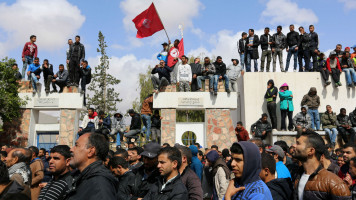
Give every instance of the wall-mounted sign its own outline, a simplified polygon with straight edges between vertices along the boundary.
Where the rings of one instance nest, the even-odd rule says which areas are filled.
[[[58,107],[59,105],[59,99],[57,98],[35,98],[34,101],[34,107]]]
[[[186,97],[182,97],[184,98],[178,98],[178,106],[198,106],[196,107],[204,106],[204,99],[200,97],[196,98]]]

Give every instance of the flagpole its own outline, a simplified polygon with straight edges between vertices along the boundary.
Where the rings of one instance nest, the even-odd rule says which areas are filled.
[[[163,23],[157,10],[153,2],[151,3],[153,4],[157,14],[162,24],[166,35],[168,39],[169,42],[170,40],[168,34]]]

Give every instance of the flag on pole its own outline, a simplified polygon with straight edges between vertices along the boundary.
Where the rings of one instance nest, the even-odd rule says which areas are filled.
[[[152,3],[148,9],[147,9],[137,16],[132,20],[135,25],[137,29],[137,33],[136,38],[141,38],[148,37],[161,30],[165,28],[164,27],[162,23],[155,7],[153,3]]]
[[[184,54],[184,45],[183,38],[179,41],[178,48],[174,47],[172,47],[169,51],[168,55],[167,64],[169,67],[173,67],[177,62],[179,60],[173,60],[176,58],[181,58]]]

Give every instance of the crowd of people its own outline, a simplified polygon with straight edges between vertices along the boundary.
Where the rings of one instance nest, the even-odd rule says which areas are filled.
[[[118,147],[115,152],[109,149],[109,140],[102,134],[88,132],[81,135],[72,148],[65,145],[59,145],[52,147],[49,151],[33,146],[26,148],[2,146],[1,150],[0,173],[0,199],[37,199],[41,200],[84,199],[179,199],[185,200],[192,199],[200,200],[205,199],[227,200],[234,199],[279,200],[294,199],[298,200],[307,199],[323,200],[336,199],[356,199],[356,143],[349,143],[334,151],[331,144],[325,145],[323,138],[317,133],[311,130],[306,130],[297,136],[296,143],[289,147],[285,141],[276,141],[273,146],[265,145],[261,139],[257,138],[233,143],[229,149],[220,150],[216,145],[203,149],[198,143],[188,146],[177,144],[171,146],[167,143],[161,145],[153,142],[145,144],[142,149],[133,143],[129,143],[127,149]]]

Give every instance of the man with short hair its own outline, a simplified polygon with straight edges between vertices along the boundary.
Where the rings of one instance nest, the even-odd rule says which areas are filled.
[[[117,198],[115,199],[122,200],[126,200],[131,199],[131,194],[133,193],[132,188],[134,187],[135,181],[135,174],[129,169],[129,165],[125,159],[121,157],[114,157],[110,159],[109,164],[108,164],[111,171],[117,178],[119,182],[119,186],[117,192]]]
[[[287,167],[284,165],[283,160],[285,156],[285,154],[283,150],[280,146],[276,145],[275,145],[265,151],[270,154],[274,159],[276,163],[276,168],[277,178],[291,178],[291,175]]]
[[[326,112],[322,114],[321,119],[322,125],[324,130],[327,135],[329,135],[330,141],[334,149],[336,142],[336,138],[338,134],[337,125],[337,118],[336,113],[333,112],[331,107],[332,106],[328,105],[326,107]]]
[[[301,108],[301,112],[297,113],[294,117],[293,120],[293,124],[296,130],[298,135],[299,135],[307,130],[311,128],[311,124],[312,124],[311,118],[308,112],[306,111],[308,110],[306,105],[305,105]]]
[[[277,178],[275,177],[276,169],[276,165],[275,160],[272,155],[266,154],[268,153],[264,153],[262,154],[261,155],[261,161],[262,167],[261,171],[259,175],[262,181],[266,184],[270,191],[273,199],[276,200],[282,200],[291,199],[292,195],[293,189],[292,183],[290,178]]]
[[[229,186],[225,195],[225,200],[251,199],[256,199],[272,200],[272,196],[270,191],[265,183],[261,180],[259,176],[261,169],[261,156],[259,152],[258,148],[255,144],[245,141],[237,143],[233,143],[230,149],[232,158],[231,167],[234,174],[234,179],[230,181]]]
[[[224,80],[225,80],[225,89],[227,93],[230,93],[229,85],[229,81],[228,77],[226,73],[226,65],[227,64],[223,63],[222,58],[221,56],[217,56],[216,61],[212,64],[215,66],[214,83],[213,87],[214,91],[214,95],[217,95],[218,87],[218,82]]]
[[[84,117],[82,121],[81,125],[78,131],[78,135],[80,136],[85,133],[89,132],[93,132],[100,127],[98,126],[99,122],[99,118],[98,115],[94,110],[93,108],[89,108],[88,110],[88,114],[84,116]]]
[[[81,43],[80,42],[80,37],[78,34],[75,38],[75,43],[73,43],[70,47],[69,53],[69,57],[67,57],[67,61],[69,64],[69,70],[68,68],[69,73],[69,77],[68,86],[74,86],[78,87],[79,86],[80,76],[80,61],[84,60],[85,58],[85,49],[83,44]]]
[[[202,66],[200,63],[200,58],[198,57],[196,58],[195,58],[193,63],[190,63],[192,73],[191,90],[193,92],[197,91],[198,89],[197,77],[202,75],[202,74],[201,70]]]
[[[19,71],[18,66],[15,62],[12,66],[12,68],[15,72],[15,78],[18,82],[19,81],[22,79],[22,75]]]
[[[160,110],[155,110],[153,116],[151,118],[151,124],[152,140],[153,142],[157,142],[159,145],[161,141],[161,120],[164,118],[160,116],[159,111]]]
[[[178,63],[177,70],[177,84],[179,87],[179,91],[182,92],[190,92],[190,87],[192,79],[192,71],[190,65],[186,63],[188,63],[188,57],[184,55],[183,55]]]
[[[214,75],[216,71],[215,66],[210,62],[210,58],[209,57],[205,57],[204,60],[204,64],[203,64],[201,69],[202,73],[202,75],[197,77],[198,87],[199,91],[203,91],[202,88],[202,81],[208,79],[209,79],[209,91],[212,92],[213,92],[213,89]]]
[[[342,45],[341,44],[337,44],[335,50],[334,50],[338,59],[340,60],[342,56],[343,52],[342,49]]]
[[[125,159],[127,161],[128,161],[128,157],[129,157],[128,151],[125,150],[127,149],[118,148],[116,152],[115,151],[113,156],[116,157],[121,157]]]
[[[30,146],[28,149],[31,151],[32,155],[30,167],[32,176],[31,189],[31,199],[37,199],[40,193],[41,189],[39,185],[42,181],[44,177],[44,165],[42,161],[38,156],[39,152],[39,150],[38,148],[34,146]]]
[[[356,66],[353,61],[352,61],[350,57],[350,53],[344,51],[340,60],[339,59],[341,67],[341,68],[344,73],[345,71],[345,76],[347,84],[348,87],[350,88],[354,86],[356,86],[356,73],[354,68],[356,67]]]
[[[232,65],[230,65],[226,68],[227,72],[226,73],[229,80],[229,87],[233,92],[237,92],[237,81],[238,77],[239,77],[244,74],[244,72],[243,68],[239,63],[238,59],[232,59]]]
[[[342,71],[339,60],[338,56],[337,58],[337,53],[335,51],[331,51],[329,56],[326,61],[326,66],[327,68],[331,74],[335,84],[335,87],[343,86],[342,85],[340,81],[340,75]]]
[[[124,136],[129,139],[132,138],[136,138],[138,133],[140,133],[141,129],[141,118],[139,114],[137,113],[132,109],[131,108],[128,112],[131,117],[131,121],[130,128],[129,132],[125,133]]]
[[[87,60],[83,60],[82,62],[82,66],[80,69],[81,76],[80,74],[81,80],[81,94],[85,94],[86,89],[86,85],[90,83],[91,81],[92,76],[91,73],[91,68],[88,64],[88,62]]]
[[[264,67],[266,56],[267,58],[266,72],[269,72],[270,68],[271,58],[272,53],[271,50],[272,41],[272,37],[269,33],[270,30],[269,27],[266,27],[264,30],[264,34],[260,36],[260,41],[262,53],[261,58],[261,67],[260,72],[262,72],[264,71]]]
[[[184,185],[185,185],[188,192],[188,199],[191,200],[199,200],[203,199],[203,192],[201,184],[201,180],[197,175],[189,166],[189,165],[192,161],[192,153],[190,149],[190,148],[180,145],[175,145],[176,148],[181,152],[182,158],[181,165],[178,171],[181,176],[181,179]]]
[[[285,71],[288,71],[289,66],[291,57],[292,57],[293,54],[294,60],[294,66],[293,71],[295,72],[297,68],[298,51],[299,35],[294,29],[295,29],[294,25],[292,23],[289,27],[290,31],[287,35],[286,39],[287,45],[286,51],[288,52],[286,63],[286,67]],[[299,68],[300,73],[302,71],[304,70],[301,68]]]
[[[319,43],[319,39],[318,35],[315,31],[315,29],[314,25],[310,25],[309,28],[310,34],[309,32],[310,38],[310,56],[312,57],[313,61],[313,71],[316,71],[318,66],[318,55]]]
[[[153,94],[150,94],[144,99],[141,107],[141,116],[142,122],[144,126],[144,128],[142,128],[146,131],[142,131],[146,133],[146,141],[148,142],[150,141],[151,129],[151,118],[153,111]]]
[[[59,65],[59,70],[53,77],[52,81],[52,85],[53,91],[52,89],[51,93],[55,93],[58,92],[56,86],[57,84],[60,88],[59,93],[62,93],[65,86],[67,86],[68,72],[68,71],[64,69],[64,65],[62,64]]]
[[[37,45],[35,44],[36,40],[36,36],[35,35],[31,35],[30,37],[30,41],[25,43],[24,47],[22,51],[22,62],[23,60],[22,77],[24,81],[25,79],[25,74],[27,67],[27,65],[31,65],[33,63],[33,59],[37,57],[38,51]],[[30,79],[30,76],[28,76],[28,79]]]
[[[250,139],[249,136],[249,135],[247,131],[243,126],[243,124],[240,120],[239,123],[238,121],[235,129],[235,134],[237,138],[237,140],[238,142],[243,141],[248,141]]]
[[[254,72],[258,72],[258,66],[257,59],[259,59],[258,48],[258,47],[260,43],[258,36],[254,34],[254,29],[249,29],[249,34],[247,38],[246,39],[246,48],[245,46],[246,52],[245,58],[246,64],[246,70],[247,72],[251,72],[251,60],[255,61],[254,62]]]
[[[171,67],[167,66],[164,60],[160,60],[160,64],[155,66],[152,70],[151,73],[151,78],[154,90],[154,94],[155,92],[156,94],[164,87],[170,84],[171,84],[171,77],[170,72],[174,71],[173,70]],[[159,78],[158,78],[153,74],[155,74],[158,73]]]
[[[340,167],[340,171],[338,172],[338,176],[350,187],[355,184],[356,184],[356,179],[350,175],[350,160],[354,157],[356,157],[356,145],[354,144],[348,143],[343,146],[342,155],[343,159],[345,164],[344,164]]]
[[[241,39],[239,39],[238,44],[238,52],[240,55],[240,60],[242,68],[243,70],[245,67],[245,55],[246,51],[245,46],[246,48],[246,43],[247,33],[245,32],[243,32],[241,36]]]
[[[6,151],[8,147],[7,145],[2,145],[1,147],[1,151]]]
[[[302,28],[302,26],[298,28],[300,33],[299,37],[298,48],[298,55],[299,69],[303,69],[303,61],[302,61],[304,58],[304,70],[301,70],[307,72],[307,71],[311,71],[310,66],[310,41],[311,39],[310,34],[306,33],[303,26]]]
[[[270,134],[272,132],[272,128],[270,123],[268,121],[268,115],[265,113],[263,113],[260,119],[253,124],[251,126],[251,133],[253,136],[254,137],[260,138],[261,140],[265,140],[269,133]]]
[[[76,141],[75,146],[72,147],[70,151],[72,156],[70,161],[70,165],[76,168],[80,171],[80,175],[75,179],[73,184],[73,188],[68,194],[68,200],[81,199],[93,200],[96,199],[115,199],[117,194],[118,182],[108,169],[102,164],[105,159],[109,151],[109,143],[104,135],[99,134],[95,133],[85,133]]]
[[[160,176],[158,180],[155,184],[151,186],[150,190],[144,198],[146,200],[152,200],[165,198],[166,199],[188,199],[188,194],[187,190],[185,186],[181,180],[181,177],[178,170],[179,170],[182,160],[180,151],[174,147],[168,147],[161,149],[158,153],[158,164],[157,166],[160,172]]]
[[[340,114],[338,115],[337,116],[337,128],[345,144],[349,142],[348,135],[350,136],[350,142],[353,143],[355,142],[355,131],[352,127],[352,125],[349,117],[346,113],[346,109],[345,108],[341,108],[340,110]]]
[[[265,152],[265,148],[263,142],[260,138],[253,138],[247,141],[249,141],[249,142],[253,143],[258,147],[261,154]]]
[[[95,130],[96,133],[99,133],[105,135],[109,135],[109,134],[111,131],[111,119],[110,115],[101,110],[98,115],[99,119],[98,125],[98,129]]]
[[[38,157],[42,160],[44,167],[44,175],[43,182],[47,183],[48,182],[51,180],[52,176],[52,175],[49,171],[49,159],[47,159],[45,155],[47,151],[46,150],[45,148],[40,148],[39,151]]]
[[[133,147],[128,149],[128,160],[130,165],[129,168],[131,170],[134,172],[143,165],[143,162],[140,161],[141,157],[141,155],[140,155],[143,151],[144,150],[140,147]]]
[[[283,51],[287,46],[286,40],[286,36],[282,33],[282,26],[278,25],[280,26],[277,26],[277,33],[273,34],[272,39],[272,48],[273,66],[273,72],[276,72],[276,67],[277,57],[278,55],[280,66],[280,68],[281,72],[285,72],[283,64]]]
[[[293,157],[298,160],[302,163],[303,170],[297,176],[295,181],[293,199],[312,199],[317,200],[340,199],[347,199],[348,196],[350,196],[350,192],[347,186],[339,177],[323,168],[320,162],[320,157],[324,152],[324,148],[325,144],[323,139],[320,135],[315,132],[311,131],[304,132],[297,140],[295,153],[293,153]]]
[[[276,103],[276,99],[278,95],[278,90],[274,83],[273,79],[270,79],[267,83],[267,90],[264,97],[265,98],[267,103],[267,107],[268,113],[270,117],[272,125],[272,129],[277,129],[277,117],[276,110],[277,106]]]
[[[68,39],[67,45],[68,43],[68,49],[66,51],[66,59],[67,57],[66,64],[66,68],[68,71],[69,67],[69,59],[68,61],[69,56],[69,52],[72,44],[73,44],[73,40],[72,39]]]
[[[50,91],[50,85],[53,79],[54,74],[53,73],[53,65],[49,63],[48,59],[44,59],[43,62],[42,67],[44,80],[45,86],[45,92],[48,94]]]
[[[308,93],[309,94],[304,95],[302,100],[301,102],[301,106],[307,106],[308,109],[307,110],[311,118],[311,128],[315,130],[320,130],[320,119],[319,115],[318,108],[320,105],[320,98],[317,94],[317,91],[315,87],[311,87]]]
[[[325,169],[337,175],[338,175],[338,173],[340,169],[340,167],[335,163],[330,160],[332,159],[330,154],[331,153],[329,153],[327,148],[325,148],[324,153],[321,155],[320,162],[324,168]]]
[[[47,185],[42,189],[40,194],[38,200],[60,200],[64,198],[67,192],[72,186],[73,181],[73,177],[71,176],[69,164],[71,155],[70,151],[70,147],[66,145],[57,145],[50,150],[51,154],[49,162],[49,170],[53,176],[53,179],[47,183]]]
[[[40,83],[39,84],[40,75],[42,71],[38,56],[37,58],[36,56],[32,64],[31,63],[27,72],[28,78],[30,76],[33,89],[33,93],[39,92],[37,87],[39,87]]]

